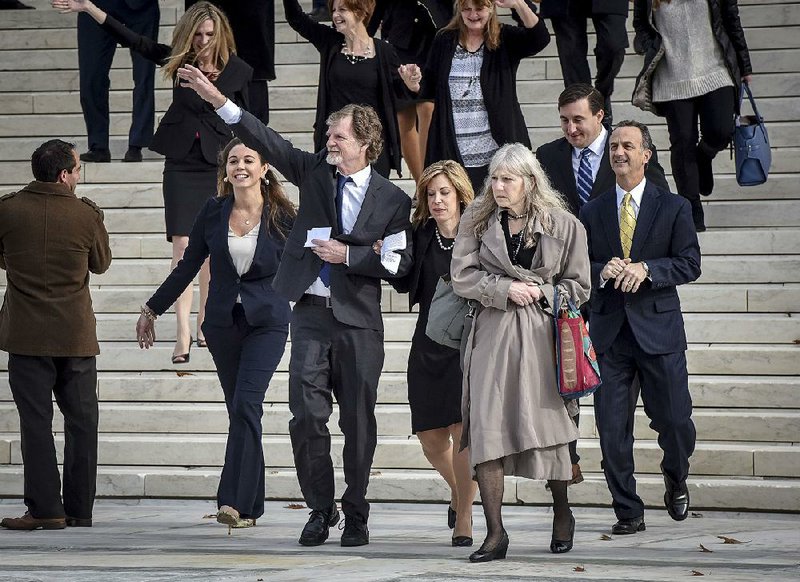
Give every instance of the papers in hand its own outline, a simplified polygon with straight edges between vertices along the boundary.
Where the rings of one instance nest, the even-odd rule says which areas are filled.
[[[307,239],[303,247],[312,247],[316,246],[310,241],[315,240],[321,240],[325,241],[330,240],[330,236],[332,229],[331,227],[317,227],[307,230]]]
[[[381,251],[381,263],[385,269],[394,275],[398,272],[399,267],[401,260],[400,254],[394,251],[404,250],[407,245],[406,234],[404,230],[388,236],[383,239]]]

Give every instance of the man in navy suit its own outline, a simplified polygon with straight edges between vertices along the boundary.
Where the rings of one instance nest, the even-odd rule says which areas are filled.
[[[634,476],[633,441],[634,414],[637,397],[633,381],[636,374],[640,374],[643,405],[664,453],[661,468],[666,485],[665,502],[669,515],[677,521],[687,518],[689,506],[689,495],[686,483],[696,435],[691,416],[692,409],[685,352],[687,345],[677,286],[695,281],[700,276],[700,252],[689,203],[685,199],[652,185],[645,177],[645,169],[651,156],[652,143],[647,126],[633,121],[623,121],[614,129],[609,140],[610,161],[616,178],[616,186],[582,207],[580,217],[587,231],[592,274],[591,318],[590,335],[597,352],[603,384],[594,397],[595,417],[600,439],[603,467],[618,521],[612,528],[613,535],[631,534],[645,530],[643,502],[637,494]]]

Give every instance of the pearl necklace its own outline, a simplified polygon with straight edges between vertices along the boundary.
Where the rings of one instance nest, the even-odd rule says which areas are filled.
[[[350,64],[356,64],[366,60],[372,56],[372,49],[368,41],[363,51],[363,55],[359,55],[354,52],[355,46],[353,50],[349,49],[346,45],[346,43],[342,43],[342,48],[341,52],[346,58]]]
[[[453,242],[450,246],[446,246],[443,244],[440,232],[437,225],[435,229],[435,233],[437,241],[439,246],[442,250],[447,251],[451,250],[454,248],[455,240]]]

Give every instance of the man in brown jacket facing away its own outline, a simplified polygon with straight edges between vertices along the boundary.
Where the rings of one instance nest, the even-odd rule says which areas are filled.
[[[39,147],[32,156],[32,168],[35,180],[18,192],[0,198],[0,267],[6,271],[7,286],[0,314],[0,350],[8,352],[8,373],[10,388],[20,416],[22,454],[24,466],[24,500],[28,511],[20,518],[4,518],[0,523],[4,528],[21,530],[62,529],[68,526],[91,526],[96,484],[98,407],[96,389],[97,374],[95,357],[99,352],[89,287],[89,272],[102,273],[110,266],[111,252],[101,210],[90,200],[76,197],[74,191],[80,177],[80,162],[73,145],[60,140],[50,140]],[[64,453],[63,502],[60,495],[61,485],[52,430],[53,394],[64,417],[65,447]]]

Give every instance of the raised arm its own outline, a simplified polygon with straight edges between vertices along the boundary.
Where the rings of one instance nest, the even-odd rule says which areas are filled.
[[[288,24],[301,36],[307,40],[317,48],[320,52],[332,43],[341,42],[341,35],[329,26],[314,21],[309,15],[305,13],[298,0],[283,0],[284,10]]]

